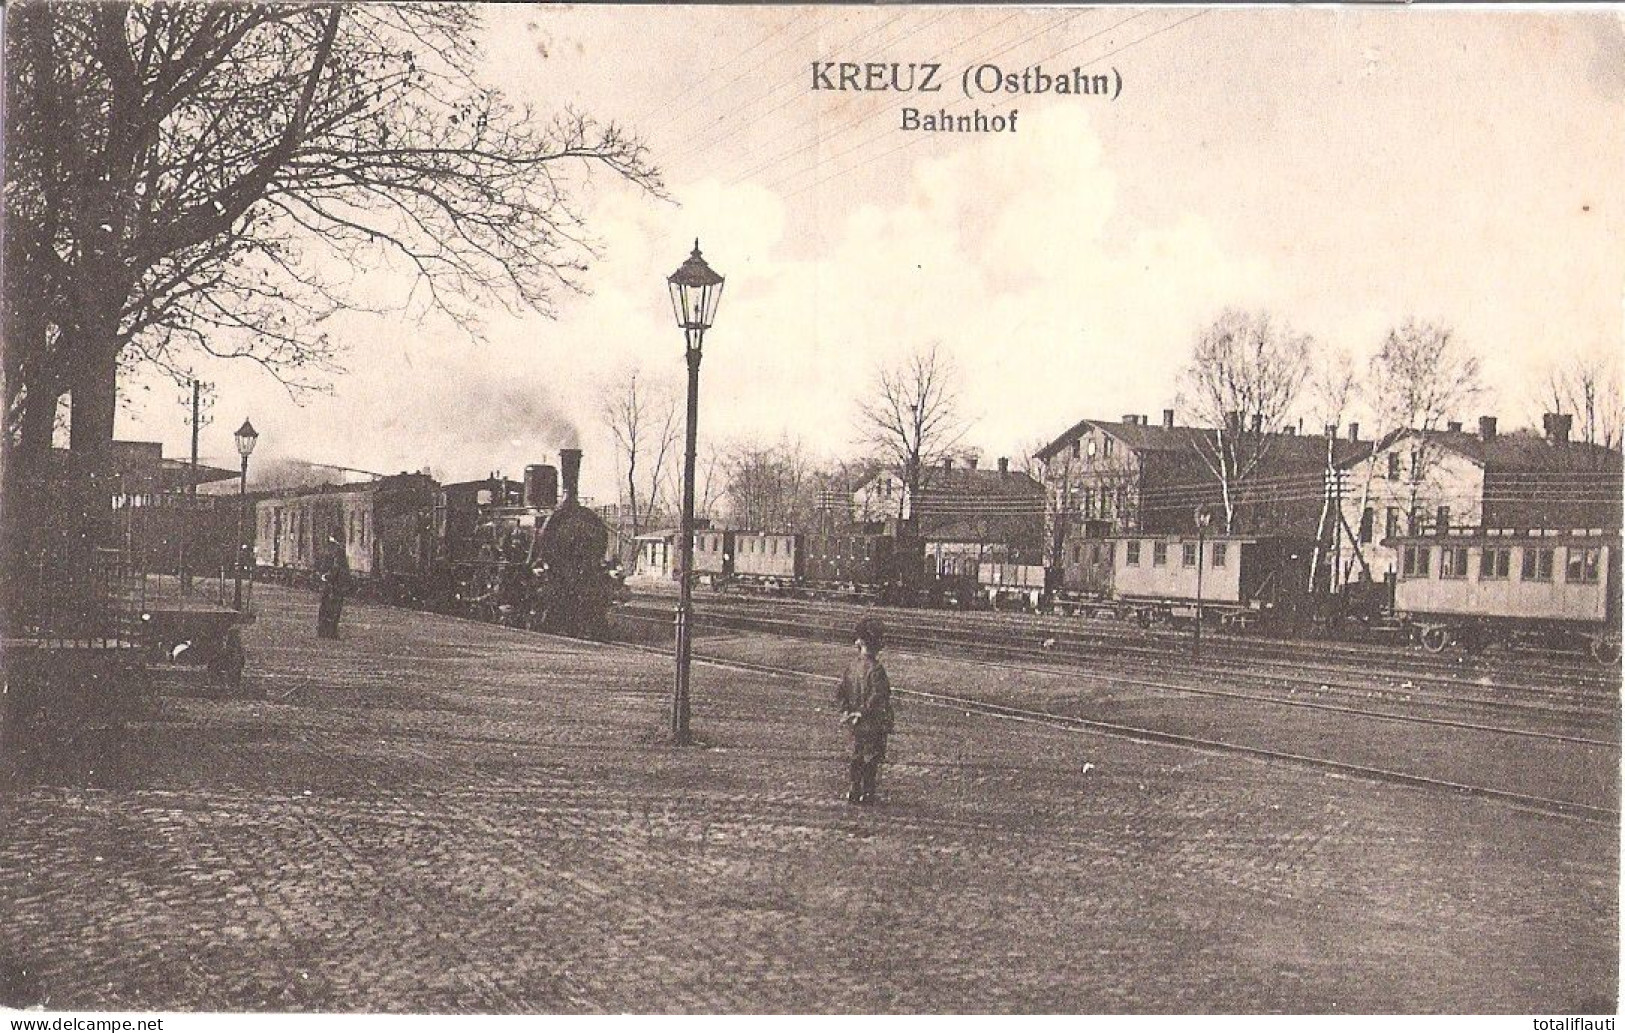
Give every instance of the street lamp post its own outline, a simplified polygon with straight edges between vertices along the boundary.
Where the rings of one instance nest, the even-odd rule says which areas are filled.
[[[234,609],[241,611],[243,607],[242,589],[244,560],[244,529],[246,506],[246,475],[249,458],[257,442],[258,434],[248,419],[235,434],[236,446],[241,458],[240,492],[235,542],[234,585]]]
[[[725,278],[710,268],[702,258],[697,238],[690,257],[667,280],[677,324],[685,331],[687,370],[686,436],[679,555],[680,594],[676,617],[676,668],[672,712],[672,740],[679,745],[691,744],[690,720],[691,612],[697,422],[698,382],[703,334],[713,323]]]
[[[1203,619],[1203,577],[1205,532],[1211,520],[1211,515],[1204,506],[1198,505],[1195,512],[1195,521],[1197,526],[1198,550],[1196,560],[1197,571],[1196,590],[1196,611],[1193,630],[1193,658],[1200,658],[1201,650],[1201,630]]]

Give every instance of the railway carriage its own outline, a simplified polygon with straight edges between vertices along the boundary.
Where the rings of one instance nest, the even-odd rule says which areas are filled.
[[[431,515],[438,486],[424,474],[403,474],[360,485],[326,487],[302,494],[264,499],[256,506],[255,564],[276,579],[298,582],[311,581],[333,542],[343,549],[350,572],[368,586],[397,588],[422,577],[433,559],[435,535]]]
[[[1049,570],[1049,586],[1051,604],[1057,610],[1067,614],[1098,609],[1112,601],[1115,587],[1115,555],[1119,544],[1101,535],[1088,534],[1069,537],[1063,542],[1055,563]]]
[[[735,532],[734,536],[733,573],[736,579],[765,587],[780,588],[798,584],[803,578],[806,552],[802,535],[788,533]]]
[[[978,565],[977,580],[980,594],[986,597],[991,605],[997,608],[1014,604],[1036,612],[1045,596],[1047,583],[1047,569],[1039,565],[984,561]]]
[[[1295,614],[1306,595],[1311,544],[1288,538],[1238,535],[1184,536],[1133,535],[1107,539],[1111,546],[1114,597],[1121,615],[1135,617],[1143,623],[1174,618],[1194,618],[1199,596],[1205,617],[1243,628]]]
[[[718,585],[725,583],[735,575],[736,540],[738,536],[749,533],[726,530],[702,530],[694,532],[693,555],[694,570],[702,582]]]
[[[1620,536],[1597,531],[1506,531],[1474,529],[1439,535],[1394,537],[1385,542],[1402,557],[1394,594],[1394,613],[1429,652],[1441,652],[1453,645],[1474,651],[1497,639],[1535,637],[1584,643],[1600,662],[1616,663],[1620,655]]]

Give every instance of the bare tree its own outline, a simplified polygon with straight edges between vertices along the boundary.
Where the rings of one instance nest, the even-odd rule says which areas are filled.
[[[633,366],[603,386],[600,401],[600,418],[613,437],[620,470],[625,473],[621,496],[624,513],[630,517],[632,538],[642,534],[661,507],[682,433],[682,419],[675,392],[651,386],[642,372]]]
[[[961,409],[957,371],[950,357],[935,344],[912,352],[898,364],[877,368],[869,395],[859,402],[859,428],[863,441],[879,457],[896,464],[906,488],[899,500],[898,515],[901,519],[906,499],[917,499],[938,459],[951,453],[969,428]]]
[[[1571,414],[1578,418],[1575,440],[1616,450],[1620,450],[1625,426],[1625,400],[1622,395],[1618,363],[1607,358],[1577,356],[1549,371],[1545,387],[1544,401],[1550,412]]]
[[[1193,444],[1201,462],[1217,481],[1224,514],[1224,531],[1237,531],[1237,515],[1247,487],[1267,458],[1293,408],[1309,374],[1313,340],[1275,322],[1268,313],[1227,310],[1197,336],[1190,363],[1184,373],[1185,403],[1214,430],[1196,437]]]
[[[476,5],[140,4],[17,4],[7,11],[6,401],[10,442],[38,458],[59,397],[72,391],[72,447],[87,455],[112,437],[120,363],[166,370],[185,380],[192,363],[213,355],[254,361],[291,386],[312,385],[334,367],[339,349],[323,332],[323,319],[342,308],[384,307],[414,315],[437,309],[477,334],[480,309],[495,305],[550,314],[558,292],[575,290],[592,248],[571,199],[582,172],[600,167],[658,193],[660,183],[637,139],[574,113],[548,121],[512,107],[477,80]],[[411,289],[386,302],[357,288],[357,269],[403,274]]]
[[[1446,451],[1435,438],[1453,414],[1463,411],[1484,393],[1480,362],[1454,334],[1449,327],[1409,318],[1400,326],[1389,331],[1371,363],[1368,387],[1385,436],[1410,430],[1410,464],[1407,472],[1408,510],[1415,512],[1424,493],[1429,490],[1435,470]]]
[[[1021,450],[1014,460],[1015,469],[1025,474],[1041,484],[1045,481],[1046,463],[1038,455],[1049,442],[1047,438],[1031,439]]]
[[[1322,503],[1317,525],[1317,547],[1311,559],[1308,584],[1311,591],[1335,588],[1338,568],[1332,553],[1340,552],[1341,532],[1347,529],[1339,498],[1330,488],[1342,474],[1337,465],[1337,436],[1359,392],[1359,376],[1353,359],[1345,349],[1328,346],[1322,349],[1320,360],[1314,367],[1309,378],[1311,403],[1325,430],[1325,460],[1323,469],[1327,490],[1322,491]],[[1357,543],[1357,536],[1351,533],[1350,538]]]
[[[747,442],[737,443],[729,450],[725,493],[731,518],[739,527],[772,532],[806,532],[816,525],[816,497],[819,483],[816,472],[801,443],[784,437],[774,445],[762,446]]]

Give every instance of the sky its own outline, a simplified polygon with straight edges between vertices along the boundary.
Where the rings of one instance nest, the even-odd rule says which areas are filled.
[[[582,295],[559,297],[556,320],[491,312],[482,343],[437,320],[348,313],[332,323],[348,354],[329,394],[297,403],[254,367],[203,369],[219,391],[202,452],[233,468],[230,434],[246,416],[260,429],[262,453],[382,472],[429,467],[446,479],[518,472],[576,438],[585,450],[584,491],[611,501],[617,476],[598,401],[604,387],[636,367],[647,383],[680,392],[685,368],[664,282],[698,239],[709,263],[728,278],[715,327],[706,336],[700,386],[702,442],[795,440],[826,458],[858,454],[856,407],[878,367],[934,343],[957,364],[972,445],[988,457],[1018,454],[1083,419],[1178,408],[1177,381],[1197,332],[1228,306],[1263,309],[1363,365],[1388,328],[1412,316],[1447,325],[1483,359],[1489,394],[1463,421],[1498,414],[1504,427],[1539,421],[1539,385],[1553,364],[1588,355],[1618,363],[1625,340],[1625,22],[1616,10],[1409,9],[1384,5],[1329,9],[1079,8],[485,7],[483,76],[517,102],[622,122],[644,137],[670,191],[666,201],[595,174],[580,197],[597,251]],[[960,73],[985,65],[1121,75],[1119,96],[962,95]],[[811,90],[813,61],[940,63],[946,89],[930,95]],[[154,385],[122,413],[118,436],[164,441],[166,455],[185,456],[190,444],[179,390]],[[925,134],[899,128],[902,108],[1018,115],[1015,133]]]

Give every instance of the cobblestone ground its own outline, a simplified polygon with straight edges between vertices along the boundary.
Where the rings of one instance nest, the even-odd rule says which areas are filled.
[[[371,606],[351,607],[341,643],[314,639],[312,596],[260,588],[263,617],[249,634],[250,676],[266,699],[209,701],[175,678],[114,754],[63,759],[34,784],[0,795],[0,962],[14,995],[63,1009],[476,1011],[1613,1012],[1616,998],[1618,829],[1273,765],[912,707],[903,710],[880,808],[853,808],[842,802],[843,744],[823,687],[701,667],[695,672],[696,726],[709,748],[679,750],[662,745],[669,660]]]

